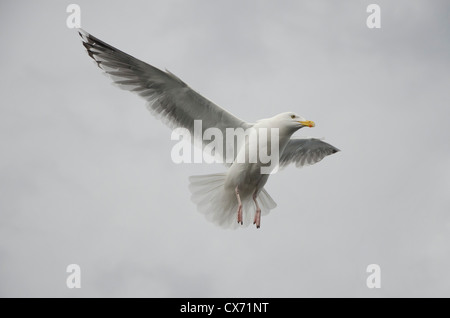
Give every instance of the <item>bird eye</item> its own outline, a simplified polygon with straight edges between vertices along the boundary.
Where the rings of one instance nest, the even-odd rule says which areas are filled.
[[[296,116],[295,115],[291,115],[291,117],[293,120]]]

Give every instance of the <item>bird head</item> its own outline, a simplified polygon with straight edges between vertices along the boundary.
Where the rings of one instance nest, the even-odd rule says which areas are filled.
[[[314,127],[316,124],[312,121],[307,120],[304,118],[292,112],[285,112],[287,113],[282,113],[275,116],[273,118],[278,124],[280,129],[281,128],[286,128],[291,131],[293,132],[301,128],[306,127]]]

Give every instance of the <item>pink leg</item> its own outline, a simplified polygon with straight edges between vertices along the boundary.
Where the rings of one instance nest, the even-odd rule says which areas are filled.
[[[243,222],[242,209],[242,204],[239,193],[238,187],[236,187],[235,190],[236,195],[238,202],[238,209],[237,222],[241,224],[242,226]]]
[[[254,220],[254,224],[256,224],[256,227],[259,228],[260,228],[261,218],[261,210],[258,204],[256,196],[256,190],[253,195],[253,199],[256,205],[256,211]]]

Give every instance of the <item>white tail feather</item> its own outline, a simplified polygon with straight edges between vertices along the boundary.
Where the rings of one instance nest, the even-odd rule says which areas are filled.
[[[224,228],[237,228],[240,226],[237,222],[237,215],[238,203],[234,189],[225,188],[226,173],[216,174],[194,176],[189,177],[190,184],[189,188],[192,194],[191,199],[197,206],[199,211],[204,214],[209,221]],[[251,196],[241,197],[243,212],[243,226],[247,226],[253,223],[256,207]],[[266,191],[262,189],[259,194],[257,199],[261,209],[262,215],[266,215],[277,205]]]

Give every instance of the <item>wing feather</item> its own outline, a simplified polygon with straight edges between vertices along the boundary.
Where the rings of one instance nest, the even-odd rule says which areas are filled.
[[[280,167],[284,167],[291,163],[295,163],[296,167],[300,167],[314,164],[320,161],[327,156],[335,153],[341,150],[319,139],[313,138],[293,138],[289,140],[289,141],[282,154],[280,158]]]
[[[206,129],[214,127],[220,129],[225,137],[225,128],[241,128],[246,129],[252,126],[197,93],[178,77],[168,71],[165,72],[133,57],[100,40],[82,29],[78,30],[88,54],[97,64],[113,81],[119,87],[137,94],[147,101],[147,107],[153,115],[160,119],[171,128],[182,127],[187,128],[193,135],[194,129],[194,120],[202,120],[202,134]]]

